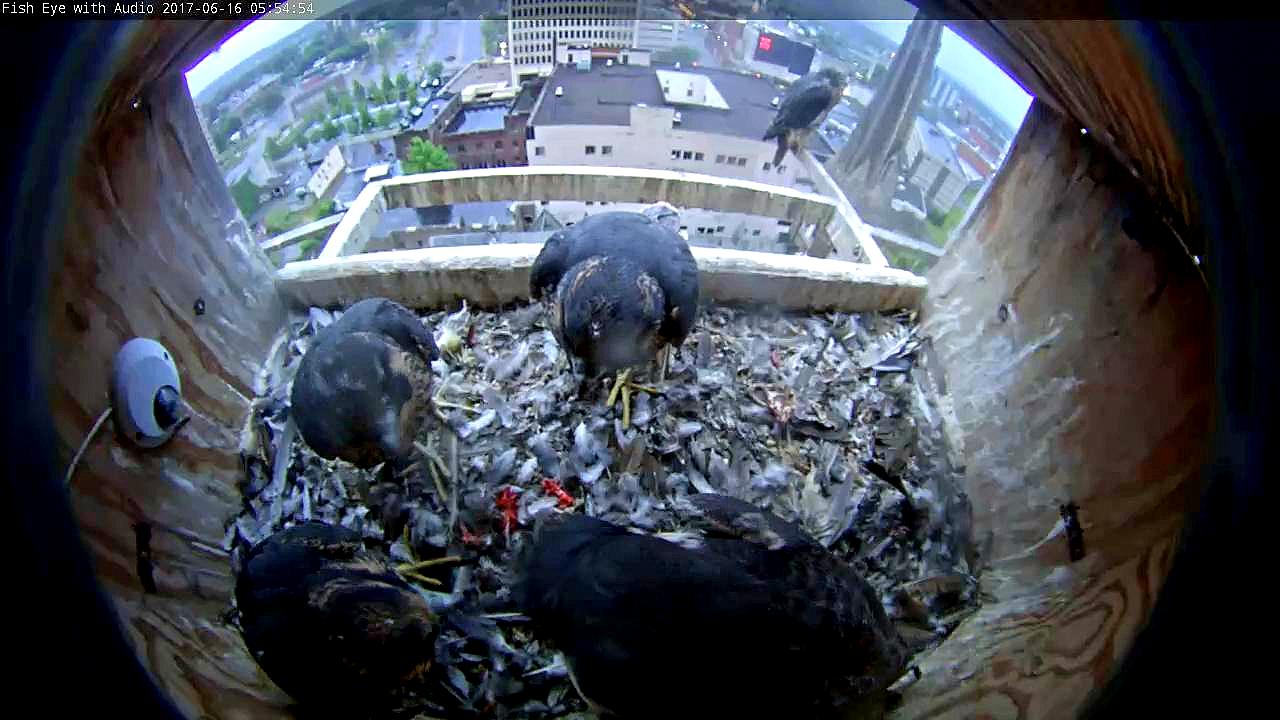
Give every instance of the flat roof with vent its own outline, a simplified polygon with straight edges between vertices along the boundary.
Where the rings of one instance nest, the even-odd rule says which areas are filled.
[[[771,80],[728,70],[701,68],[696,73],[675,71],[672,66],[607,65],[599,60],[586,72],[571,66],[558,66],[547,81],[549,88],[530,121],[531,126],[588,125],[630,125],[632,106],[669,107],[681,113],[680,129],[721,134],[760,141],[777,111],[769,103],[779,92]],[[686,76],[705,77],[707,88],[715,91],[716,103],[723,103],[726,109],[701,103],[668,102],[661,86],[660,77],[679,78]],[[562,96],[552,91],[563,87]]]
[[[665,70],[656,70],[656,75],[662,88],[665,101],[670,104],[683,105],[695,105],[725,110],[729,110],[730,106],[712,81],[705,74]]]

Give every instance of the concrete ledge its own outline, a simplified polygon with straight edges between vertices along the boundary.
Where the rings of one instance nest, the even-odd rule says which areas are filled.
[[[752,181],[694,173],[625,167],[571,166],[524,166],[460,171],[444,171],[391,178],[380,183],[388,208],[417,207],[480,201],[541,201],[580,200],[645,203],[665,201],[679,207],[746,213],[789,220],[796,225],[829,223],[836,217],[836,202],[830,198],[789,188]]]
[[[298,227],[294,229],[269,238],[260,244],[262,250],[269,251],[288,247],[301,242],[308,238],[321,235],[339,223],[343,216],[341,212]]]
[[[891,230],[874,226],[868,226],[872,236],[878,240],[882,241],[935,257],[941,257],[944,252],[943,248],[924,241],[915,239]]]
[[[384,296],[415,308],[443,307],[463,299],[482,308],[528,299],[529,270],[542,246],[537,243],[391,251],[290,263],[276,273],[276,288],[287,299],[300,304],[322,306],[347,305],[369,296]],[[703,299],[732,303],[765,303],[789,309],[861,311],[918,308],[927,286],[925,279],[903,270],[803,256],[704,248],[692,248],[700,269]]]
[[[875,266],[888,267],[887,259],[873,237],[868,225],[862,220],[840,187],[821,164],[805,149],[801,149],[802,160],[810,171],[815,184],[834,199],[840,219],[820,228],[826,236],[826,241],[837,254],[849,257],[855,248],[865,257],[867,262]]]

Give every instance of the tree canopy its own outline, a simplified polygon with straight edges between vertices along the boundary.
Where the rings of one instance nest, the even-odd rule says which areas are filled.
[[[448,155],[444,149],[427,141],[420,137],[413,137],[407,157],[401,162],[405,173],[412,174],[455,169],[457,164]]]
[[[367,42],[362,40],[338,47],[326,56],[328,60],[335,62],[342,62],[359,59],[369,55],[371,48]]]
[[[669,50],[659,52],[654,54],[654,60],[661,63],[674,63],[679,62],[683,64],[688,64],[696,61],[702,56],[698,49],[686,45],[674,46]]]

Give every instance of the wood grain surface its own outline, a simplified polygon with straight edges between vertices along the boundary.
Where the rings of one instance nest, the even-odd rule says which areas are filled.
[[[155,75],[123,71],[105,95],[75,174],[60,262],[54,262],[48,313],[52,412],[63,461],[68,461],[105,405],[113,355],[130,337],[147,336],[162,342],[173,355],[182,378],[184,395],[197,414],[167,446],[143,452],[117,438],[109,421],[84,455],[72,481],[71,500],[101,579],[139,653],[161,687],[191,717],[264,717],[281,708],[286,699],[258,672],[235,631],[221,620],[233,590],[229,559],[220,549],[227,520],[239,508],[240,436],[260,366],[285,319],[265,257],[252,243],[204,140],[182,75],[164,69],[191,61],[191,44],[204,36],[197,25],[170,22],[157,33],[132,33],[125,56]],[[146,593],[139,572],[134,525],[150,526],[155,593]],[[204,300],[205,314],[196,315],[195,301]]]
[[[1190,259],[1179,247],[1143,248],[1119,228],[1129,210],[1128,175],[1107,153],[1046,105],[1035,103],[996,182],[933,271],[922,315],[942,367],[954,412],[953,439],[961,448],[977,539],[987,547],[982,585],[989,602],[923,663],[924,678],[909,690],[901,718],[967,717],[1070,718],[1104,684],[1148,617],[1171,562],[1182,521],[1198,494],[1212,412],[1208,291]],[[1078,505],[1086,556],[1070,563],[1058,510],[1069,501]]]

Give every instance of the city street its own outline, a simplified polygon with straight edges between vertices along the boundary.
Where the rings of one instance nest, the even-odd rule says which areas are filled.
[[[480,20],[445,21],[422,21],[409,42],[400,44],[384,70],[392,76],[405,72],[416,82],[428,63],[438,61],[448,66],[459,66],[482,57],[483,43]],[[264,125],[254,133],[251,144],[244,154],[243,159],[223,175],[230,185],[247,173],[250,167],[262,156],[266,139],[275,135],[290,122],[288,103],[296,92],[297,88],[285,88],[285,104],[265,121]],[[358,80],[364,85],[380,82],[384,69],[381,64],[372,60],[360,63],[348,77],[350,81]]]

